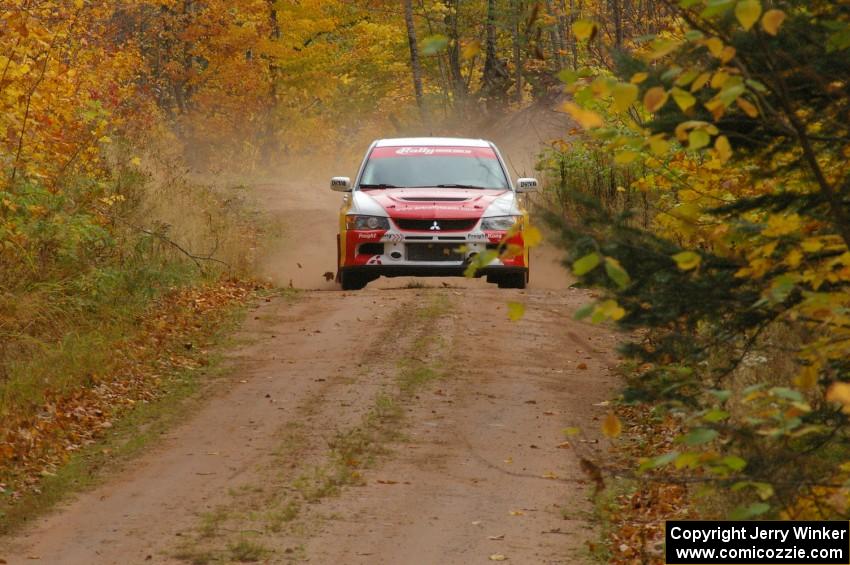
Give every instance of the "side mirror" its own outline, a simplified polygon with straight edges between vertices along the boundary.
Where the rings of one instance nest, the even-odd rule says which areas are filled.
[[[521,193],[530,192],[535,192],[538,188],[538,182],[536,178],[518,178],[516,186],[516,192]]]
[[[349,177],[333,177],[330,182],[330,186],[331,190],[339,192],[350,192],[352,189],[351,185],[351,181]]]

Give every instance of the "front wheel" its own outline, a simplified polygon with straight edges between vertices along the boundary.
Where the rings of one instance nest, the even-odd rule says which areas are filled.
[[[499,288],[521,289],[525,289],[527,284],[528,276],[526,272],[518,272],[516,273],[509,273],[493,276],[493,282],[496,282]],[[488,283],[490,280],[488,276]]]
[[[339,281],[343,290],[349,291],[350,290],[361,290],[368,284],[369,280],[364,274],[352,273],[344,271],[339,272]]]

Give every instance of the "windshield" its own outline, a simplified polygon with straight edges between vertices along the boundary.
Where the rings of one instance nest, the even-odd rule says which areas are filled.
[[[489,147],[474,147],[416,146],[414,147],[376,147],[370,155],[360,181],[360,188],[429,187],[509,189],[507,180],[494,151]]]

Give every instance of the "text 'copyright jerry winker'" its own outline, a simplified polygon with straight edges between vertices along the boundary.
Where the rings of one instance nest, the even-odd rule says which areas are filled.
[[[805,565],[815,565],[850,564],[850,522],[842,521],[667,521],[666,526],[665,542],[666,562],[671,565],[733,564],[746,565],[798,564]]]

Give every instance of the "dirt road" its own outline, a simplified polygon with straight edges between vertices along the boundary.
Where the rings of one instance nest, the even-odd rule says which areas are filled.
[[[503,554],[517,563],[574,563],[586,560],[582,542],[591,535],[586,517],[588,488],[578,467],[578,455],[589,446],[573,438],[566,446],[562,429],[576,425],[593,430],[603,409],[593,405],[605,399],[615,381],[608,371],[613,337],[602,329],[570,321],[570,313],[587,298],[578,290],[501,291],[485,287],[449,288],[371,289],[356,293],[312,291],[292,301],[280,299],[257,308],[243,333],[249,344],[232,353],[227,387],[127,471],[36,524],[1,553],[9,562],[80,563],[202,562],[256,558],[273,563],[302,558],[314,563],[475,563]],[[527,315],[517,323],[507,320],[505,300],[527,301]]]
[[[302,199],[295,215],[285,193],[267,199],[290,214],[289,230],[272,256],[270,273],[282,284],[317,288],[257,306],[238,336],[242,344],[229,353],[224,381],[195,412],[126,470],[35,523],[17,537],[0,542],[0,557],[10,563],[82,564],[263,562],[360,563],[484,563],[505,558],[514,563],[583,563],[590,559],[584,542],[596,536],[588,519],[592,487],[578,467],[581,457],[604,445],[594,436],[606,409],[596,405],[612,395],[617,381],[611,370],[616,336],[608,329],[572,321],[572,312],[590,299],[585,291],[569,289],[552,252],[537,252],[532,289],[503,291],[482,281],[382,279],[359,293],[330,290],[320,277],[328,261],[326,244],[315,238],[316,224],[333,217],[335,207],[317,192],[314,200]],[[514,323],[507,318],[507,301],[526,303],[525,317]],[[588,434],[566,438],[563,429],[579,425]]]

